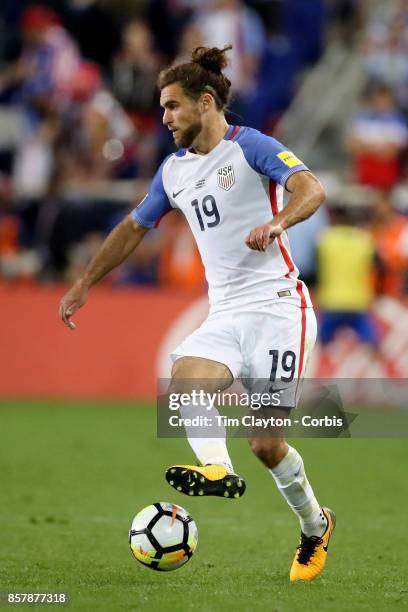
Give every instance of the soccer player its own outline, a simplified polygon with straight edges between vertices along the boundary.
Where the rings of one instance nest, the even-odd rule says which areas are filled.
[[[61,300],[60,317],[69,328],[76,328],[71,316],[86,303],[90,288],[129,256],[149,230],[157,225],[161,217],[175,208],[184,212],[201,254],[209,287],[210,313],[205,322],[176,348],[173,354],[171,392],[184,392],[190,381],[199,380],[207,392],[227,389],[237,377],[258,382],[263,379],[282,391],[281,413],[296,407],[298,386],[316,337],[316,321],[309,295],[291,258],[286,229],[312,215],[325,199],[325,193],[319,181],[295,155],[279,142],[253,129],[228,124],[225,118],[231,83],[224,75],[229,47],[223,49],[198,47],[192,54],[191,61],[165,69],[159,76],[160,103],[164,110],[163,122],[172,133],[178,151],[164,160],[153,179],[148,195],[109,235],[83,275]],[[259,436],[250,436],[251,449],[269,470],[283,496],[300,521],[301,537],[290,572],[290,580],[312,580],[320,573],[326,562],[327,546],[335,524],[334,512],[320,506],[308,481],[300,454],[285,442],[283,435]],[[195,437],[187,430],[190,444],[201,466],[177,465],[167,469],[166,478],[175,489],[188,494],[240,497],[246,488],[243,479],[234,473],[224,437]]]

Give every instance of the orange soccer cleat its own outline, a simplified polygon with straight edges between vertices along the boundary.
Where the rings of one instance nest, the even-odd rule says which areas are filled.
[[[292,582],[301,580],[304,581],[310,581],[316,578],[324,568],[326,562],[328,545],[330,539],[336,524],[336,520],[334,512],[327,508],[321,508],[327,520],[327,528],[321,537],[314,536],[308,537],[302,532],[301,537],[290,572],[290,579]]]

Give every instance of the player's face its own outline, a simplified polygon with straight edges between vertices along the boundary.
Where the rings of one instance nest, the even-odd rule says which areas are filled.
[[[175,144],[181,148],[189,148],[202,129],[202,121],[198,103],[186,95],[180,85],[176,84],[172,84],[164,88],[161,92],[160,104],[164,108],[163,123],[172,133]]]

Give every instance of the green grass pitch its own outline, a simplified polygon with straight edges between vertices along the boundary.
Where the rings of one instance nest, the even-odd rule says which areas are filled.
[[[297,520],[278,493],[270,475],[252,455],[245,440],[231,440],[230,450],[237,471],[247,479],[247,492],[241,500],[186,497],[170,489],[164,478],[164,469],[172,463],[190,462],[193,456],[185,440],[156,439],[155,410],[150,406],[123,404],[1,402],[0,406],[1,440],[0,450],[1,530],[0,557],[0,591],[34,592],[65,591],[70,595],[69,609],[104,612],[143,609],[162,611],[314,611],[408,610],[407,439],[300,440],[294,443],[304,457],[308,474],[320,501],[337,511],[337,528],[330,546],[326,572],[312,584],[289,584],[288,573],[299,534]],[[186,566],[171,573],[158,573],[145,568],[132,558],[127,541],[130,520],[143,506],[158,501],[171,501],[188,508],[200,529],[197,552]]]

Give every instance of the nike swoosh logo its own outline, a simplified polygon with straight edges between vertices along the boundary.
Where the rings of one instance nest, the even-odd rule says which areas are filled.
[[[296,478],[299,474],[300,472],[300,468],[298,471],[294,473],[294,475]]]
[[[323,550],[327,553],[328,549],[328,544],[325,546],[323,546]]]
[[[173,193],[173,198],[176,198],[181,192],[185,190],[185,188],[184,188],[179,191],[175,193],[174,191]]]

